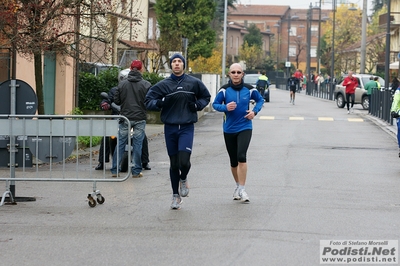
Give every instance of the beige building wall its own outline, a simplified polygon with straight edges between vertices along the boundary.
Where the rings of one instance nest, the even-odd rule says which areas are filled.
[[[73,66],[74,60],[71,58],[63,59],[57,58],[56,67],[56,76],[55,81],[56,85],[55,92],[55,114],[62,115],[71,113],[75,105],[74,75],[74,70]],[[65,59],[68,64],[65,64]]]
[[[56,75],[55,80],[56,84],[55,91],[55,114],[62,115],[68,114],[73,110],[74,106],[75,97],[74,92],[74,77],[73,58],[66,59],[68,65],[65,64],[65,59],[57,58],[56,67]],[[34,64],[33,59],[31,60],[21,56],[17,56],[16,69],[16,79],[21,80],[29,84],[36,93],[36,89],[34,71]]]

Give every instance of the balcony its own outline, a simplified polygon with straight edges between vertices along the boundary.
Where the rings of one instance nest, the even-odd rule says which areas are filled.
[[[390,19],[391,29],[398,28],[400,25],[400,16],[399,12],[391,12]],[[388,13],[386,13],[379,16],[379,27],[382,28],[386,28],[388,16]]]

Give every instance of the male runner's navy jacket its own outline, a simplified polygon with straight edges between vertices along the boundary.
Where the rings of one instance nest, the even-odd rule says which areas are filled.
[[[198,119],[197,112],[190,111],[189,104],[195,102],[197,111],[201,111],[203,109],[209,104],[211,96],[208,90],[201,80],[186,74],[178,77],[172,74],[171,76],[159,82],[151,87],[146,96],[145,103],[148,110],[159,111],[161,110],[160,120],[165,124],[188,124],[197,122]],[[160,100],[164,101],[161,109],[156,104]]]

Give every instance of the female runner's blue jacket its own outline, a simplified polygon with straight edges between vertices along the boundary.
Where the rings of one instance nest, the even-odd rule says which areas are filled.
[[[260,93],[251,85],[242,82],[241,84],[236,86],[229,82],[220,89],[215,98],[213,104],[213,108],[218,111],[225,113],[224,117],[223,128],[224,133],[236,133],[245,130],[252,129],[252,120],[245,118],[245,117],[250,109],[250,99],[254,100],[256,103],[252,111],[256,114],[261,110],[263,106],[264,100]],[[235,110],[231,111],[227,111],[227,106],[225,105],[233,101],[236,102],[237,106]]]

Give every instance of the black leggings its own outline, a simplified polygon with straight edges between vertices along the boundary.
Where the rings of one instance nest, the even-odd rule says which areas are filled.
[[[230,159],[230,163],[231,167],[237,167],[239,162],[244,164],[247,160],[247,152],[250,142],[252,135],[252,130],[248,129],[250,130],[246,130],[236,133],[224,133],[224,138],[227,151]]]
[[[349,110],[350,99],[351,97],[351,108],[353,108],[355,100],[355,94],[350,94],[346,93],[346,98],[347,110]]]
[[[191,167],[190,159],[191,155],[191,153],[184,151],[179,151],[177,155],[170,156],[170,177],[173,194],[179,194],[179,182],[182,178],[182,180],[186,180],[188,174]]]

